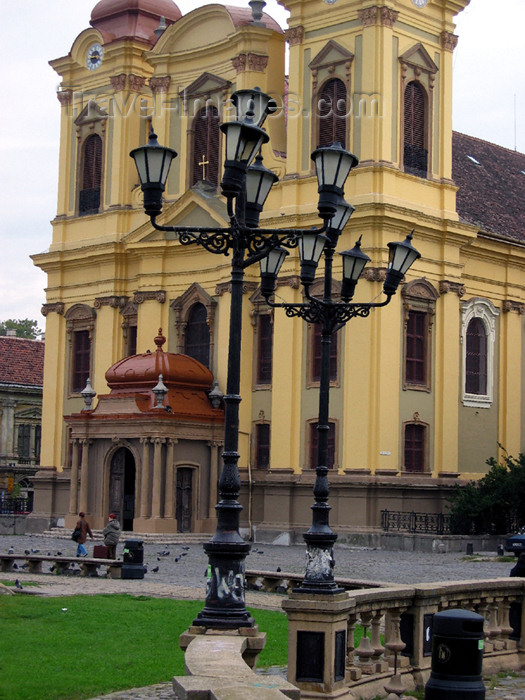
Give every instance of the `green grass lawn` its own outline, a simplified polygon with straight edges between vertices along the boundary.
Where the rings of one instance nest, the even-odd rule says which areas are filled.
[[[28,596],[0,596],[0,700],[79,700],[122,689],[145,686],[170,680],[173,675],[184,675],[184,658],[178,644],[179,635],[186,630],[203,606],[203,601],[182,601],[123,595],[107,595],[48,598]],[[287,664],[288,622],[285,613],[262,610],[252,611],[260,630],[268,634],[266,647],[259,657],[258,667]]]

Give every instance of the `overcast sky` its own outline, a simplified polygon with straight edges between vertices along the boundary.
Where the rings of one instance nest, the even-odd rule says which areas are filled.
[[[95,0],[0,0],[0,36],[2,48],[2,83],[3,103],[0,112],[1,199],[0,320],[30,317],[45,325],[39,309],[45,300],[46,275],[32,265],[29,255],[47,250],[51,240],[51,222],[56,212],[59,113],[60,107],[55,94],[59,78],[48,64],[49,60],[66,55],[77,35],[88,26]],[[466,10],[458,16],[456,33],[461,37],[454,53],[454,129],[514,149],[525,151],[525,84],[523,50],[523,28],[525,24],[525,0],[472,0]],[[287,14],[274,0],[268,0],[266,10],[285,27]],[[203,0],[178,0],[178,4],[183,14],[207,3]],[[247,6],[247,0],[227,0],[226,4]]]

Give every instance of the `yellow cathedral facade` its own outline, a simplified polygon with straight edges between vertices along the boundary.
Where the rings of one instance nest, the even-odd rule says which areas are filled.
[[[355,301],[368,302],[380,297],[387,264],[387,243],[414,232],[413,244],[421,252],[389,306],[353,320],[337,333],[331,359],[329,466],[331,526],[340,536],[379,531],[382,511],[443,513],[453,484],[484,474],[486,459],[524,451],[523,399],[525,378],[525,220],[523,205],[524,156],[452,131],[452,94],[455,17],[470,0],[278,0],[290,13],[285,31],[254,2],[244,8],[210,4],[183,15],[172,0],[102,0],[93,7],[90,26],[75,39],[68,55],[50,62],[60,78],[60,158],[57,211],[49,250],[32,258],[48,276],[41,465],[35,480],[34,529],[63,519],[70,526],[79,510],[85,510],[92,527],[103,527],[111,509],[119,514],[126,529],[138,532],[213,532],[224,419],[220,396],[226,390],[230,260],[180,243],[175,235],[155,230],[143,211],[141,190],[130,151],[145,144],[152,124],[160,143],[177,150],[166,187],[160,225],[227,227],[227,207],[219,188],[225,146],[219,124],[232,117],[231,93],[256,86],[276,100],[278,109],[264,123],[271,140],[263,148],[264,165],[278,176],[261,217],[262,227],[302,229],[317,225],[317,184],[310,155],[315,148],[337,141],[360,160],[346,182],[345,197],[355,210],[340,238],[338,250],[350,249],[362,235],[362,249],[371,259],[357,287]],[[275,541],[294,541],[310,524],[314,480],[319,381],[319,333],[316,326],[269,307],[261,294],[258,266],[246,270],[243,310],[239,452],[243,534]],[[303,300],[297,251],[291,251],[279,275],[276,300],[297,303]],[[152,390],[162,372],[171,410],[157,410]],[[334,288],[341,282],[341,260],[334,256]]]

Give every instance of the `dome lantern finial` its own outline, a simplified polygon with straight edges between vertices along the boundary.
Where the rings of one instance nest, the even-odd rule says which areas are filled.
[[[154,339],[154,341],[157,347],[157,352],[163,352],[162,349],[163,344],[166,342],[166,338],[162,333],[162,328],[159,328],[158,333],[158,334]]]

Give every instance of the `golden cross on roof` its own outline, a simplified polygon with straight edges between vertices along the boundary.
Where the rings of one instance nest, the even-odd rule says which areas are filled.
[[[206,167],[209,163],[208,159],[206,161],[206,157],[203,153],[202,157],[202,161],[197,164],[202,167],[203,171],[202,176],[202,181],[206,180]]]

